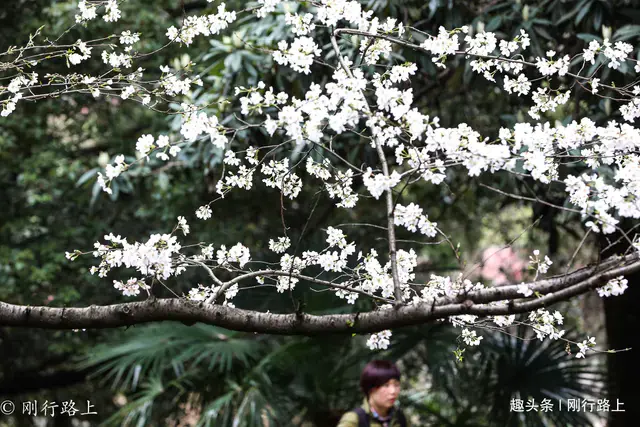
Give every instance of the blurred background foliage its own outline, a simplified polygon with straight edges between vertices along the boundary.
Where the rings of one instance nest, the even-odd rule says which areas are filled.
[[[382,354],[369,352],[363,345],[365,337],[276,337],[232,332],[211,326],[167,323],[135,326],[127,330],[49,331],[0,327],[0,396],[18,400],[91,400],[100,414],[85,421],[110,425],[333,426],[341,414],[359,403],[358,374],[368,360],[384,356],[399,361],[404,374],[403,406],[416,425],[479,426],[598,425],[583,413],[509,412],[510,399],[620,398],[628,410],[611,418],[609,426],[633,425],[638,391],[631,379],[639,369],[630,352],[576,361],[561,343],[538,342],[521,329],[512,331],[523,339],[487,332],[480,348],[465,351],[462,362],[453,357],[459,330],[441,323],[394,331],[392,347]],[[45,102],[22,104],[0,127],[0,300],[12,303],[57,306],[82,306],[126,301],[111,287],[111,281],[88,274],[91,260],[65,261],[64,251],[87,248],[109,231],[135,240],[170,229],[178,217],[215,198],[215,184],[221,173],[222,152],[206,141],[185,146],[179,157],[163,165],[150,162],[114,183],[112,197],[98,191],[94,174],[118,153],[132,153],[139,135],[179,130],[178,118],[141,109],[135,102],[66,96]],[[453,273],[477,261],[487,247],[511,244],[521,257],[535,247],[552,257],[561,273],[586,233],[578,216],[499,195],[480,185],[487,183],[501,190],[565,205],[562,189],[509,174],[474,178],[451,169],[443,186],[417,185],[402,192],[403,203],[418,202],[461,249],[461,264],[447,245],[424,245],[420,251],[419,276]],[[640,4],[636,1],[548,1],[363,0],[380,17],[395,17],[425,32],[465,25],[511,37],[524,28],[531,36],[530,56],[541,56],[550,48],[574,56],[592,39],[624,40],[636,45],[640,34]],[[316,63],[310,76],[296,74],[274,62],[268,52],[282,39],[291,39],[280,10],[262,21],[248,15],[217,38],[198,38],[188,50],[172,46],[146,58],[141,65],[152,78],[164,63],[179,69],[192,61],[206,84],[189,95],[190,101],[204,104],[226,124],[237,124],[234,87],[265,84],[300,98],[312,82],[326,82],[332,77],[330,68]],[[484,135],[495,135],[500,127],[528,120],[526,100],[505,94],[499,87],[472,73],[463,60],[454,59],[445,70],[435,68],[428,56],[396,48],[389,64],[416,61],[419,70],[413,81],[416,106],[449,127],[465,121]],[[278,192],[235,192],[214,207],[212,220],[192,223],[192,233],[200,241],[229,244],[242,240],[256,259],[277,260],[267,249],[267,241],[282,234]],[[630,347],[638,342],[637,293],[632,285],[626,295],[604,305],[591,295],[556,307],[569,312],[568,325],[577,341],[587,331],[610,348]],[[324,243],[322,227],[344,223],[379,223],[385,215],[364,197],[354,211],[340,210],[313,184],[283,210],[290,238],[301,243],[298,252]],[[179,24],[185,14],[211,13],[219,4],[196,0],[126,0],[118,27],[141,32],[140,51],[153,51],[164,44],[166,27]],[[0,47],[19,44],[43,24],[45,35],[55,36],[72,25],[76,1],[17,0],[3,3],[0,12]],[[238,307],[290,312],[302,302],[305,311],[316,313],[371,309],[371,302],[360,299],[354,307],[340,307],[334,294],[299,285],[293,293],[281,295],[267,288],[238,294]],[[619,117],[611,102],[578,89],[566,105],[544,118],[554,123],[589,117],[600,124]],[[375,161],[375,154],[363,139],[345,135],[333,142],[334,151],[353,162]],[[349,238],[384,253],[384,237],[365,228],[345,227]],[[94,39],[112,28],[99,20],[86,27],[73,27],[65,37],[67,41]],[[201,272],[191,270],[169,285],[178,296],[208,279]],[[574,264],[590,263],[607,243],[588,237]],[[257,130],[236,134],[237,143],[266,146],[271,140]],[[355,59],[357,38],[345,37],[339,41],[343,53]],[[631,69],[602,76],[622,84],[634,81]],[[34,418],[4,417],[0,425],[33,426]],[[81,64],[80,73],[98,73],[101,63],[97,60]],[[68,71],[62,59],[39,73]],[[292,149],[282,154],[297,162],[306,153]],[[71,425],[71,418],[48,419],[48,425]],[[288,2],[288,11],[309,7],[309,2]],[[230,0],[227,9],[245,8],[245,2]],[[160,298],[174,295],[166,289],[156,289]],[[414,238],[400,231],[399,239]]]

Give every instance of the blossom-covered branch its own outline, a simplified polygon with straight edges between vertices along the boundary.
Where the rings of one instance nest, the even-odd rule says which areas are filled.
[[[470,293],[453,301],[446,298],[435,301],[362,313],[316,316],[303,313],[285,314],[264,313],[230,307],[180,299],[151,299],[139,302],[81,308],[61,308],[22,306],[0,303],[0,326],[13,326],[64,329],[93,328],[111,328],[139,324],[148,322],[173,320],[188,323],[201,322],[224,327],[232,330],[276,334],[289,334],[312,335],[342,333],[373,333],[393,328],[414,325],[461,315],[491,316],[505,316],[539,310],[555,302],[567,299],[603,285],[614,277],[640,271],[640,260],[635,256],[611,258],[600,266],[590,267],[566,277],[558,277],[527,285],[546,296],[509,304],[495,305],[491,303],[518,298],[516,286],[507,286]]]
[[[230,29],[241,14],[283,19],[291,35],[271,45],[251,49],[270,55],[277,65],[309,76],[311,82],[304,93],[281,92],[261,81],[250,87],[238,86],[226,118],[222,110],[193,98],[191,87],[206,86],[193,61],[179,70],[163,65],[154,73],[135,66],[155,52],[138,52],[141,34],[128,29],[93,40],[74,40],[37,44],[38,31],[26,45],[2,52],[0,95],[1,116],[11,115],[19,104],[68,95],[90,94],[94,98],[116,97],[179,118],[179,131],[140,135],[135,143],[136,159],[119,152],[96,178],[104,193],[112,193],[112,184],[142,165],[157,167],[180,156],[184,147],[210,142],[223,160],[214,195],[191,213],[179,216],[173,231],[136,242],[110,232],[89,251],[79,249],[66,254],[70,261],[89,253],[99,260],[90,272],[104,278],[115,269],[131,269],[135,276],[125,281],[113,280],[113,287],[126,296],[136,296],[156,283],[175,279],[189,267],[206,271],[207,283],[194,286],[182,300],[161,300],[84,309],[27,308],[2,304],[0,314],[6,324],[53,327],[106,327],[157,320],[203,321],[239,330],[274,333],[377,332],[369,341],[371,348],[385,348],[392,334],[385,329],[444,318],[463,328],[462,339],[467,345],[479,345],[481,338],[471,328],[480,324],[478,316],[488,316],[499,329],[513,325],[516,313],[529,313],[529,324],[540,338],[561,339],[562,314],[547,311],[549,305],[597,288],[602,297],[622,294],[627,286],[624,275],[638,270],[639,238],[625,234],[620,221],[640,219],[640,132],[633,124],[640,115],[640,84],[603,84],[599,68],[587,75],[581,72],[597,59],[614,71],[624,65],[640,74],[640,65],[632,55],[633,47],[626,42],[594,41],[573,58],[551,50],[535,58],[528,54],[529,36],[524,29],[509,39],[465,26],[428,34],[392,18],[382,22],[356,0],[302,2],[297,13],[279,13],[281,0],[258,0],[257,8],[234,11],[219,3],[212,14],[185,16],[181,25],[167,28],[163,46],[191,46],[197,37],[214,37]],[[546,185],[554,184],[566,193],[567,202],[561,205],[496,189],[498,194],[561,209],[581,218],[590,233],[623,233],[631,254],[574,272],[542,280],[555,261],[535,250],[530,258],[532,281],[495,288],[459,277],[432,275],[428,283],[415,278],[420,251],[408,245],[417,241],[395,237],[398,229],[430,240],[440,233],[460,262],[459,249],[434,219],[428,202],[404,200],[404,189],[411,186],[449,186],[455,172],[469,177],[515,175]],[[418,71],[417,63],[397,63],[390,54],[405,47],[427,54],[438,68],[447,68],[453,59],[469,62],[471,70],[528,105],[528,118],[487,136],[465,123],[441,128],[440,119],[415,106],[412,80]],[[292,245],[282,213],[285,203],[294,202],[308,187],[320,188],[338,209],[354,209],[365,198],[379,205],[385,221],[376,225],[387,242],[384,251],[350,239],[338,225],[327,223],[324,247]],[[191,216],[206,222],[214,217],[214,209],[224,209],[225,195],[241,191],[279,194],[284,235],[274,234],[263,249],[242,241],[217,241],[183,245],[178,234],[189,235]],[[370,298],[377,310],[351,315],[313,316],[300,312],[291,315],[252,312],[234,307],[235,295],[261,286],[275,288],[275,296],[309,284],[321,285],[351,305],[359,298]],[[615,96],[621,120],[599,125],[587,117],[553,125],[545,117],[567,103],[575,90],[585,90],[596,96]],[[114,0],[79,1],[75,25],[88,25],[100,15],[109,24],[121,18],[120,3]],[[334,140],[355,136],[359,147],[375,149],[376,159],[364,156],[355,161],[333,149]],[[34,70],[44,62],[64,59],[71,73],[40,75]],[[92,60],[98,51],[104,71],[94,76],[73,72],[75,66]],[[243,132],[260,132],[272,141],[255,147],[237,135]],[[256,249],[270,252],[271,262],[252,259]],[[330,79],[315,79],[314,70],[321,67],[331,73]],[[356,57],[343,54],[348,46]],[[567,162],[580,167],[564,168]]]

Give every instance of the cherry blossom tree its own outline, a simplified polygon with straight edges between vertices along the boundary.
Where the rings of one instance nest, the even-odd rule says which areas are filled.
[[[548,306],[594,290],[602,297],[616,297],[629,286],[624,276],[640,270],[640,239],[620,221],[640,218],[640,133],[633,123],[640,115],[640,85],[603,81],[602,70],[626,67],[640,73],[640,64],[632,56],[633,46],[625,42],[593,41],[574,58],[549,50],[543,58],[529,55],[530,36],[523,30],[513,39],[500,39],[496,34],[464,26],[429,34],[391,18],[382,21],[356,1],[332,0],[301,2],[297,13],[284,15],[291,34],[267,52],[279,65],[313,78],[313,66],[331,69],[332,80],[312,83],[301,97],[260,84],[235,88],[237,112],[233,126],[208,111],[211,106],[188,102],[185,96],[194,87],[206,85],[190,63],[181,68],[162,65],[157,79],[135,64],[152,53],[137,49],[142,36],[133,29],[117,29],[121,2],[114,0],[79,1],[75,25],[91,25],[101,18],[115,29],[100,39],[67,41],[64,33],[52,41],[39,31],[24,44],[10,47],[0,54],[0,115],[7,117],[23,104],[74,94],[134,102],[159,113],[179,117],[179,132],[140,135],[135,144],[136,153],[113,153],[114,159],[96,178],[103,191],[110,194],[116,181],[151,162],[169,162],[194,142],[207,141],[224,153],[224,165],[216,184],[216,198],[167,225],[167,232],[138,242],[110,233],[90,248],[71,249],[66,255],[71,262],[83,255],[97,258],[91,272],[106,280],[112,270],[127,269],[133,276],[127,281],[112,280],[112,291],[131,297],[147,294],[145,301],[80,308],[32,307],[0,302],[1,325],[66,329],[116,327],[154,321],[203,322],[235,330],[279,334],[309,334],[348,333],[371,334],[367,344],[374,350],[388,347],[393,328],[435,321],[449,321],[460,328],[460,339],[467,347],[481,344],[481,329],[505,330],[515,324],[528,326],[539,339],[564,340],[563,315]],[[529,258],[529,279],[490,287],[469,278],[478,265],[460,265],[460,273],[452,277],[433,274],[428,282],[415,280],[420,244],[445,244],[460,261],[461,252],[448,233],[429,218],[429,203],[402,202],[403,191],[413,186],[446,186],[452,170],[473,177],[516,175],[563,187],[569,201],[562,205],[481,184],[496,194],[580,215],[589,234],[620,235],[628,251],[577,270],[546,277],[554,261],[536,249]],[[215,211],[224,209],[225,199],[234,192],[279,193],[281,212],[310,185],[319,185],[339,209],[352,210],[364,199],[375,201],[386,218],[380,223],[325,224],[326,246],[320,251],[304,250],[304,242],[292,240],[283,215],[281,231],[275,229],[267,247],[280,258],[276,264],[253,258],[246,242],[200,242],[189,234],[191,221],[215,221]],[[414,107],[413,76],[420,71],[415,63],[393,63],[393,52],[398,46],[429,57],[437,68],[448,69],[454,57],[468,61],[473,71],[504,92],[530,103],[528,118],[493,135],[484,135],[465,123],[441,128],[439,120]],[[301,286],[313,286],[334,292],[336,306],[347,306],[359,299],[369,299],[375,308],[364,313],[309,315],[301,304],[291,313],[260,312],[235,307],[234,296],[258,288],[271,288],[275,299]],[[258,6],[229,11],[222,2],[213,14],[185,17],[180,27],[167,27],[164,47],[178,44],[187,51],[196,38],[214,38],[225,33],[235,21],[251,14],[262,20],[283,6],[279,0],[258,0]],[[601,127],[587,117],[565,124],[548,122],[545,115],[565,104],[576,90],[615,101],[621,117]],[[210,283],[194,284],[188,295],[157,299],[153,287],[170,287],[188,269],[202,269]],[[356,135],[377,153],[375,159],[348,160],[332,147],[344,135]],[[384,253],[350,239],[351,227],[363,227],[387,241]],[[246,130],[270,135],[272,144],[258,147],[242,143],[235,137]],[[68,74],[40,74],[38,70],[54,59],[68,62]],[[87,61],[99,61],[104,71],[93,76],[73,71]],[[592,336],[575,344],[578,358],[597,348]],[[585,172],[574,176],[562,166],[579,164]],[[415,240],[398,239],[398,230],[415,234]],[[343,53],[347,45],[357,52],[354,58]],[[366,191],[357,191],[355,183],[362,183]]]

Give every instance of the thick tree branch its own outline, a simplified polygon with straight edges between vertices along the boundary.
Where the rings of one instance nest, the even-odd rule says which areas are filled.
[[[244,280],[261,276],[265,277],[278,276],[293,278],[333,288],[360,294],[367,297],[373,298],[385,303],[392,303],[393,301],[386,298],[376,296],[361,290],[349,286],[347,286],[355,282],[348,282],[344,284],[336,283],[292,272],[293,271],[271,270],[259,270],[245,273],[221,284],[220,289],[213,295],[206,300],[207,304],[215,303],[222,294],[232,286]]]
[[[288,314],[265,313],[179,299],[167,299],[80,308],[31,307],[0,303],[0,326],[35,327],[52,329],[110,328],[167,320],[179,321],[187,323],[200,322],[239,331],[291,335],[314,335],[340,333],[371,333],[398,327],[416,325],[461,314],[492,315],[504,315],[528,312],[578,295],[601,286],[614,277],[640,271],[640,260],[637,254],[621,257],[614,257],[596,266],[588,267],[570,274],[531,283],[530,288],[543,296],[524,300],[517,292],[517,286],[513,285],[476,291],[452,299],[444,298],[431,302],[363,313],[316,316],[302,313]],[[502,306],[489,305],[497,301],[512,301]]]
[[[640,257],[636,253],[626,256],[612,257],[598,264],[580,269],[574,272],[527,283],[528,287],[534,292],[544,295],[556,292],[586,281],[590,278],[601,279],[605,282],[610,279],[609,275],[614,273],[613,277],[628,274],[640,268]],[[465,295],[459,295],[453,298],[449,297],[441,298],[435,301],[435,306],[440,306],[462,302],[466,300],[472,301],[476,304],[518,299],[523,297],[517,291],[519,285],[504,285],[506,286],[493,287],[471,292]],[[602,279],[607,272],[607,280]],[[592,289],[601,285],[596,285],[588,289]],[[629,266],[630,271],[626,270]]]

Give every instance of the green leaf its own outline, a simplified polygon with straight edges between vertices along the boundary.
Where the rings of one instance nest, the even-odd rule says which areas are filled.
[[[573,17],[589,3],[590,4],[592,0],[583,0],[577,4],[576,7],[556,21],[555,25],[558,26],[573,18]]]
[[[580,9],[575,18],[574,23],[577,26],[581,23],[586,14],[588,13],[590,9],[593,4],[592,2],[589,2],[586,6]]]
[[[640,36],[640,25],[625,25],[617,30],[612,36],[612,40],[617,41],[622,41],[631,39],[635,37]]]
[[[539,27],[537,26],[533,28],[536,32],[544,38],[548,40],[553,41],[554,39],[548,32],[544,27]]]
[[[588,43],[589,42],[593,40],[598,40],[596,41],[602,42],[602,38],[599,36],[593,34],[585,33],[577,33],[576,37]]]
[[[485,31],[489,32],[494,31],[500,27],[502,23],[502,15],[499,15],[494,17],[489,21],[485,27]]]
[[[76,187],[80,187],[81,186],[95,175],[97,175],[97,172],[101,169],[96,167],[87,171],[78,179],[76,183]]]
[[[593,26],[594,30],[598,31],[601,29],[603,16],[602,11],[603,10],[599,9],[595,12]]]

